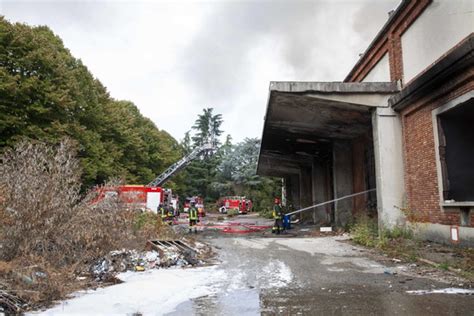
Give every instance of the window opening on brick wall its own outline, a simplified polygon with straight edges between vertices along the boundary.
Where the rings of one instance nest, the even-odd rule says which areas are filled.
[[[457,201],[474,201],[474,99],[471,99],[439,114],[437,117],[439,144],[439,157],[442,176],[443,198],[446,201],[452,200]]]

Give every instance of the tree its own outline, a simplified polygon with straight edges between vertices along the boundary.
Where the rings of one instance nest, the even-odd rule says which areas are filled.
[[[271,208],[273,197],[280,194],[280,179],[257,176],[256,171],[260,146],[260,140],[256,138],[246,138],[244,141],[232,146],[231,150],[226,150],[221,159],[221,162],[218,168],[219,174],[212,186],[222,195],[244,195],[251,199],[254,203],[255,209],[260,210]]]
[[[192,151],[192,147],[191,140],[190,131],[187,131],[185,134],[184,138],[181,140],[180,145],[184,155],[188,154]]]
[[[119,177],[128,182],[147,183],[182,155],[177,142],[167,133],[158,129],[150,120],[142,116],[136,106],[131,101],[118,101],[111,98],[106,89],[88,70],[79,59],[74,58],[64,46],[60,38],[46,26],[34,27],[18,23],[12,24],[0,16],[0,151],[13,146],[20,140],[25,138],[45,141],[49,143],[57,143],[66,136],[78,141],[78,154],[83,171],[82,180],[85,187],[100,183],[111,177]]]
[[[194,136],[192,138],[195,146],[200,146],[212,139],[215,141],[215,145],[216,147],[220,145],[218,138],[224,132],[219,128],[223,122],[222,115],[220,114],[213,114],[213,108],[204,108],[202,114],[199,114],[197,119],[192,127],[192,129],[196,131]]]
[[[180,194],[186,196],[192,196],[196,195],[201,196],[208,202],[213,202],[218,198],[218,194],[211,184],[214,182],[217,174],[217,167],[220,163],[219,148],[212,153],[208,152],[204,153],[203,157],[192,162],[180,175],[180,181],[177,186]],[[218,138],[223,132],[220,128],[223,121],[222,114],[213,114],[213,108],[204,108],[202,114],[199,114],[192,128],[194,135],[190,136],[190,132],[188,131],[181,142],[182,151],[188,153],[193,149],[206,143],[214,138],[216,148],[220,145]],[[192,139],[192,146],[189,144]]]

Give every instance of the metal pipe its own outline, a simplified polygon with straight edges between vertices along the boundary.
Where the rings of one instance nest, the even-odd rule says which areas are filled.
[[[308,207],[291,212],[285,215],[290,216],[288,215],[293,215],[307,210],[321,206],[335,202],[341,200],[359,195],[374,191],[376,191],[376,189],[372,189],[368,190],[348,195],[335,199],[321,203],[316,204]]]

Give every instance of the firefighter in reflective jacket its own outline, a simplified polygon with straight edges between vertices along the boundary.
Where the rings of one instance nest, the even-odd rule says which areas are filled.
[[[283,214],[280,200],[279,198],[275,198],[274,203],[275,203],[273,209],[273,218],[276,220],[272,229],[272,233],[280,234],[281,231],[283,231],[283,221],[282,223]]]
[[[171,225],[173,224],[174,214],[174,210],[171,204],[168,204],[165,208],[165,209],[167,213],[167,220],[169,225]]]
[[[165,222],[167,218],[167,211],[165,207],[164,208],[163,204],[160,204],[158,207],[158,211],[161,217],[162,222]]]
[[[194,232],[197,233],[197,230],[196,225],[198,221],[198,211],[196,207],[194,202],[192,202],[190,207],[189,210],[189,232],[191,232],[193,225],[194,227]]]

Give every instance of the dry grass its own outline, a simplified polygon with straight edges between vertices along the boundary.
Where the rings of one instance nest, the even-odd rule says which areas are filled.
[[[161,234],[172,234],[168,228],[162,224],[155,214],[148,214],[126,209],[117,198],[108,198],[92,204],[97,191],[93,190],[83,197],[80,193],[80,169],[72,141],[65,139],[56,148],[43,143],[21,142],[14,148],[6,151],[1,158],[0,169],[0,289],[15,294],[28,302],[30,308],[48,304],[54,300],[64,298],[67,294],[85,285],[77,280],[77,276],[88,272],[90,264],[112,250],[126,248],[143,248],[147,239],[156,238]],[[108,187],[119,183],[107,183]]]

